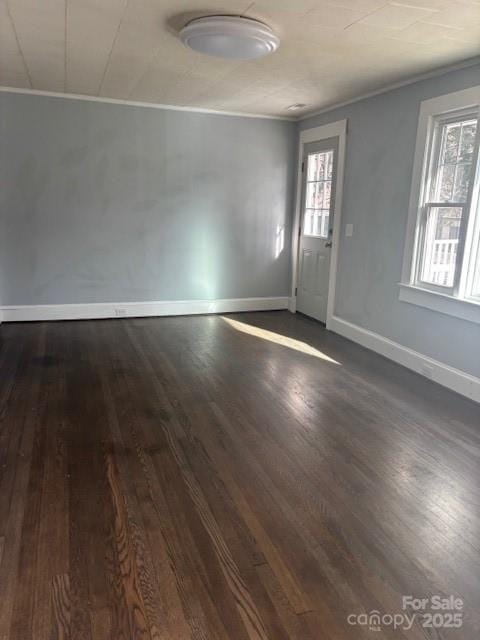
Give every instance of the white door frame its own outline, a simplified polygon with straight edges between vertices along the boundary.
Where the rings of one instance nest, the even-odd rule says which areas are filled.
[[[333,137],[339,137],[334,213],[334,219],[327,305],[326,328],[330,328],[334,310],[339,246],[341,234],[341,219],[345,156],[347,125],[347,120],[345,119],[318,127],[304,130],[300,132],[299,145],[297,182],[292,241],[292,272],[291,295],[289,309],[293,314],[296,310],[296,292],[298,273],[299,233],[301,221],[302,205],[302,166],[305,144],[312,142],[316,142]]]

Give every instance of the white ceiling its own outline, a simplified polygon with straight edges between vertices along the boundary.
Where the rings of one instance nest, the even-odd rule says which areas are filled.
[[[129,100],[281,116],[292,115],[286,108],[293,103],[305,103],[307,113],[370,92],[410,76],[473,57],[480,53],[480,0],[269,0],[63,0],[0,0],[0,85]],[[244,15],[267,22],[281,36],[281,46],[274,55],[255,61],[242,62],[216,59],[186,50],[175,35],[190,18],[215,13]]]

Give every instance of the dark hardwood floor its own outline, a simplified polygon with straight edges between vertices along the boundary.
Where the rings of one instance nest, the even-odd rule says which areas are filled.
[[[117,640],[158,639],[299,640],[383,638],[478,640],[480,632],[480,407],[327,331],[308,319],[282,312],[216,316],[46,323],[2,324],[0,362],[0,640]],[[376,610],[382,614],[402,614],[402,595],[423,597],[455,595],[464,601],[462,628],[424,628],[419,616],[408,631],[385,623],[375,632],[347,617]]]

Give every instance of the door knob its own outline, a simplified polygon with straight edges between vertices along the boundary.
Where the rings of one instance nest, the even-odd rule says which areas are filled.
[[[325,243],[325,247],[332,247],[332,241],[328,241]]]

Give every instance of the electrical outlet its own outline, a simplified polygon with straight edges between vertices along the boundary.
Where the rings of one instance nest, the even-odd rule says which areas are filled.
[[[115,308],[114,312],[116,317],[125,317],[127,314],[127,312],[125,308]]]
[[[346,224],[345,231],[345,236],[348,237],[352,237],[353,235],[353,224],[349,223],[350,224]]]

